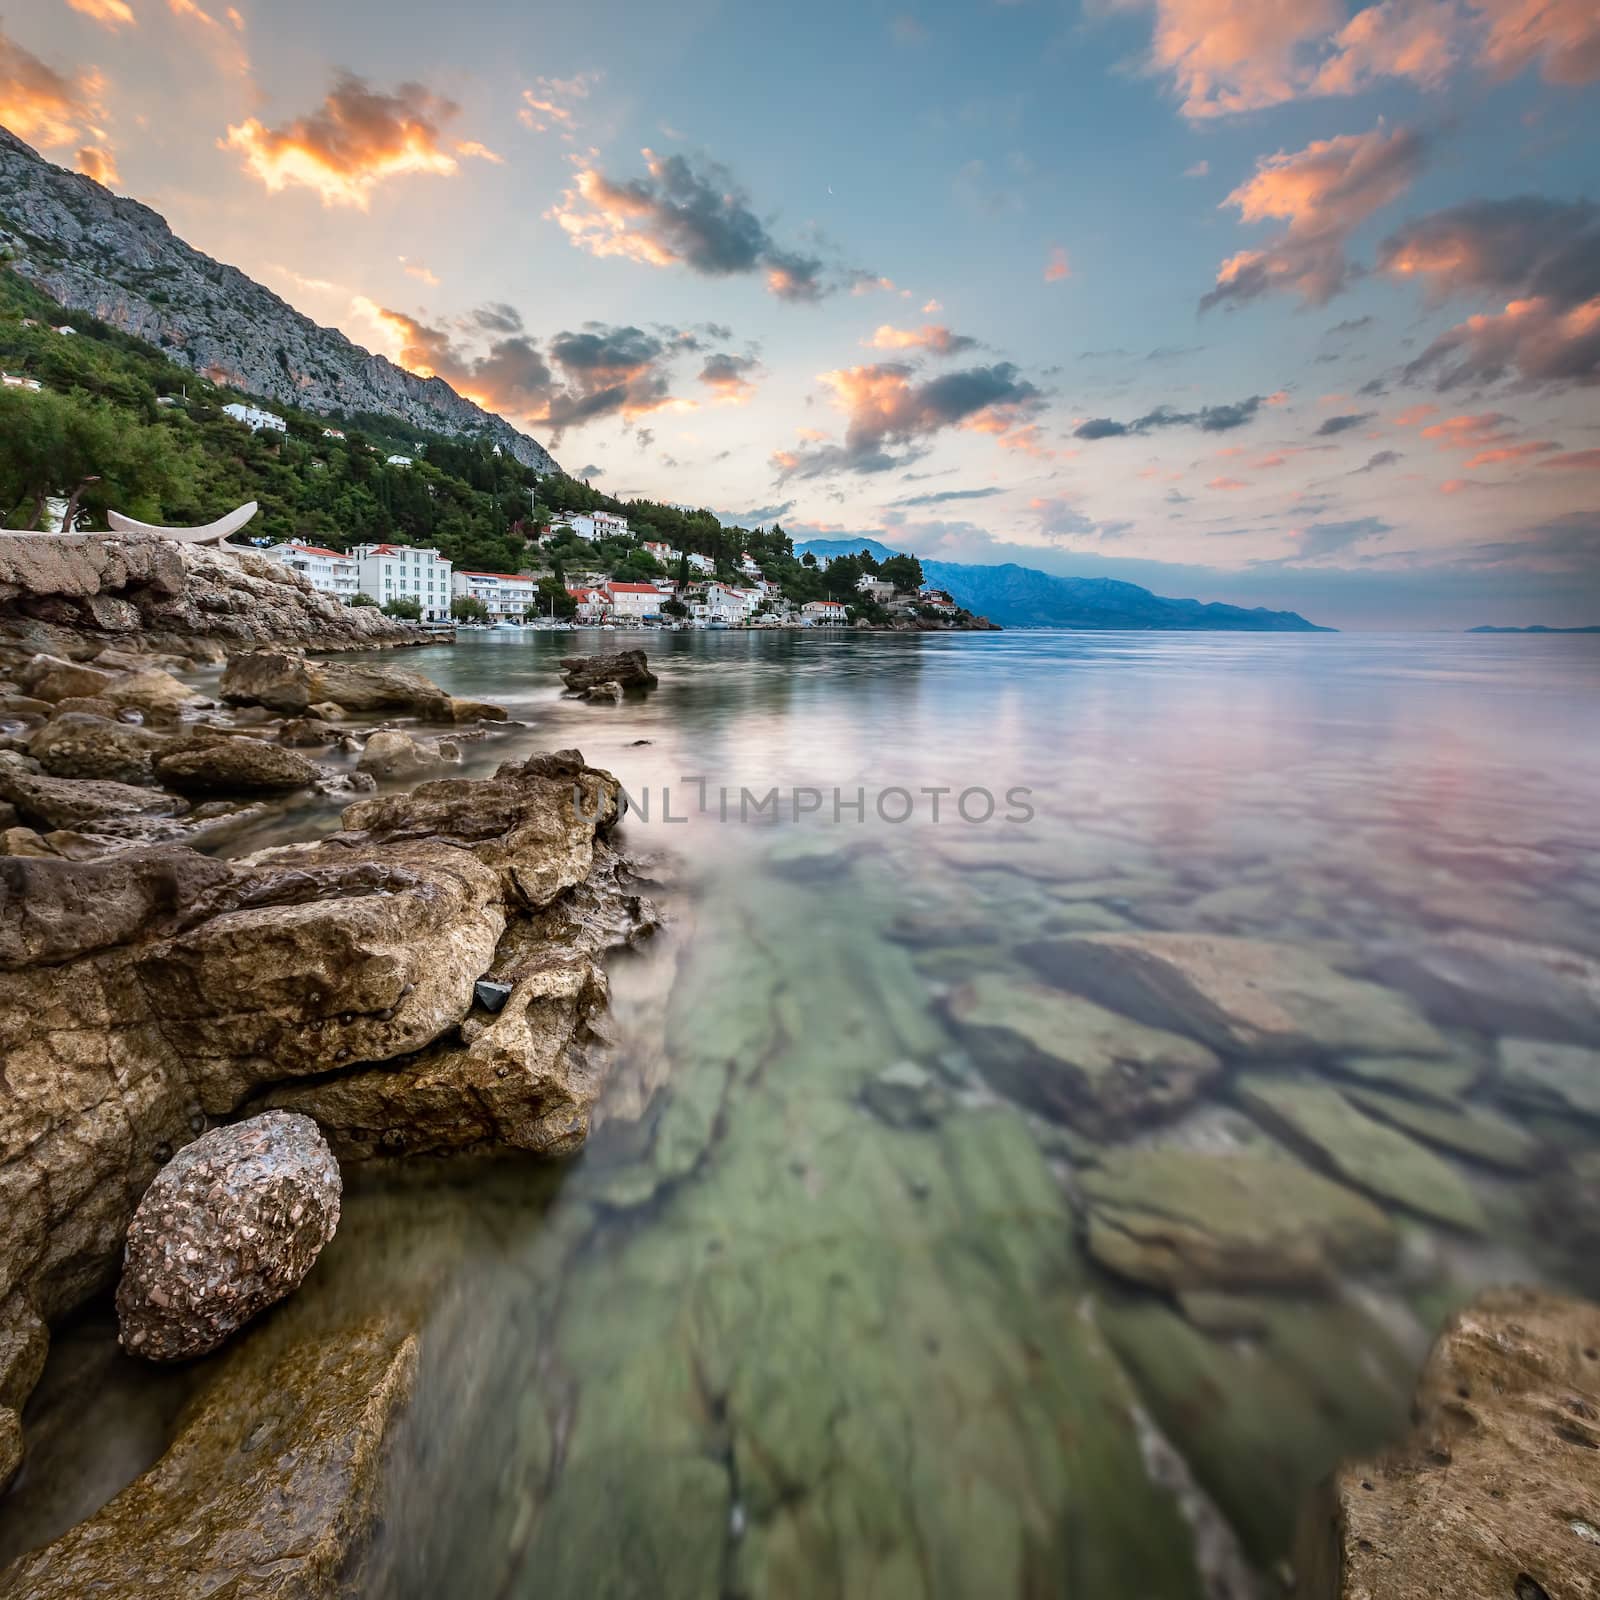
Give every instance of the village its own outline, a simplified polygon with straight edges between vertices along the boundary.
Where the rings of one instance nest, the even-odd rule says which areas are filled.
[[[544,550],[566,535],[588,543],[625,538],[671,576],[641,581],[622,581],[600,569],[565,572],[558,586],[551,571],[510,573],[458,568],[437,549],[390,543],[360,544],[345,552],[294,540],[271,545],[263,553],[345,603],[416,604],[422,622],[509,628],[629,627],[723,629],[745,627],[786,628],[841,627],[866,621],[857,613],[869,605],[895,619],[955,620],[960,608],[947,592],[929,586],[902,590],[885,578],[863,573],[855,585],[862,607],[834,598],[792,602],[769,580],[748,551],[740,554],[735,578],[719,577],[712,558],[659,541],[635,538],[625,517],[605,511],[566,514],[539,535],[533,545]],[[563,589],[571,604],[557,603]]]

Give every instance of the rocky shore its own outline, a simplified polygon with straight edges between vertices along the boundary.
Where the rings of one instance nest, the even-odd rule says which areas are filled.
[[[81,534],[54,536],[0,534],[0,669],[41,652],[85,660],[108,648],[127,653],[168,654],[214,662],[238,650],[270,645],[337,651],[427,642],[427,634],[414,625],[388,618],[377,607],[350,607],[312,588],[303,578],[246,547],[217,549],[134,535]]]

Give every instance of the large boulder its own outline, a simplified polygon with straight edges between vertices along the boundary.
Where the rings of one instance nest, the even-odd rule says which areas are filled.
[[[181,1360],[209,1353],[262,1311],[296,1289],[338,1227],[341,1184],[338,1165],[310,1117],[271,1110],[228,1127],[213,1129],[179,1151],[145,1192],[128,1230],[123,1271],[116,1297],[121,1345],[131,1354],[155,1361]]]
[[[1302,1058],[1310,1054],[1447,1055],[1448,1045],[1405,995],[1339,972],[1316,954],[1292,944],[1206,934],[1141,932],[1100,934],[1040,943],[1024,949],[1025,957],[1050,980],[1156,1026],[1191,1034],[1226,1054],[1265,1058]]]
[[[76,712],[56,716],[30,737],[27,750],[49,776],[67,779],[90,779],[149,786],[154,782],[153,760],[156,752],[166,746],[165,738],[141,726]]]
[[[173,742],[154,759],[154,773],[161,783],[182,794],[196,795],[281,793],[309,787],[318,780],[318,769],[307,758],[283,746],[247,736],[198,732]]]
[[[1600,1050],[1533,1039],[1507,1038],[1499,1042],[1500,1088],[1506,1099],[1536,1111],[1600,1121]]]
[[[1595,1594],[1600,1564],[1600,1306],[1529,1289],[1499,1289],[1482,1294],[1450,1322],[1433,1347],[1416,1388],[1411,1439],[1390,1454],[1345,1465],[1307,1506],[1297,1544],[1297,1591],[1312,1600],[1560,1600]]]
[[[946,1000],[950,1019],[968,1043],[982,1071],[995,1087],[1019,1102],[1095,1135],[1124,1130],[1186,1105],[1222,1068],[1217,1056],[1203,1044],[1133,1020],[1071,993],[997,972],[985,972],[956,988]]]
[[[298,1087],[325,1132],[339,1155],[510,1148],[536,1153],[571,1151],[583,1142],[604,1075],[590,1024],[607,999],[601,955],[646,933],[654,921],[606,839],[620,812],[617,781],[569,751],[506,764],[488,781],[442,780],[348,808],[339,835],[224,862],[172,845],[94,861],[0,856],[0,1046],[7,1086],[0,1108],[0,1316],[15,1302],[48,1321],[110,1285],[136,1200],[169,1158],[211,1119],[232,1119]],[[474,1013],[476,983],[485,976],[510,984],[512,996],[499,1014]],[[317,1112],[316,1096],[341,1102],[342,1123]]]
[[[1168,1290],[1333,1285],[1341,1268],[1381,1263],[1394,1255],[1397,1238],[1393,1225],[1371,1201],[1281,1155],[1251,1151],[1212,1152],[1177,1148],[1120,1148],[1078,1176],[1087,1214],[1087,1242],[1092,1253],[1105,1265],[1124,1276]]]
[[[233,704],[262,705],[297,717],[316,704],[331,703],[347,711],[370,713],[401,711],[432,721],[504,720],[505,709],[487,703],[455,699],[437,684],[419,674],[376,663],[355,661],[321,662],[287,652],[260,650],[234,657],[223,676],[220,693]]]
[[[186,809],[185,802],[158,790],[119,782],[62,779],[29,772],[11,756],[0,757],[0,799],[13,805],[26,823],[44,829],[70,829],[89,824],[132,818],[171,818]]]
[[[42,654],[28,663],[18,674],[18,681],[37,699],[53,703],[65,698],[97,696],[114,681],[114,673],[89,665]]]
[[[614,653],[561,658],[562,679],[568,690],[581,692],[614,683],[623,692],[657,687],[659,680],[650,669],[645,652],[639,648]]]

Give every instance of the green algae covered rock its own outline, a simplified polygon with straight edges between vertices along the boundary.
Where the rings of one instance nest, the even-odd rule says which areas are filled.
[[[1487,1221],[1480,1202],[1459,1171],[1400,1131],[1368,1116],[1332,1087],[1311,1079],[1247,1075],[1236,1081],[1236,1094],[1248,1110],[1267,1126],[1344,1181],[1380,1199],[1396,1203],[1420,1215],[1467,1232],[1483,1232]]]
[[[1101,1164],[1082,1173],[1079,1180],[1087,1210],[1087,1243],[1093,1256],[1121,1275],[1167,1289],[1329,1284],[1341,1267],[1381,1262],[1393,1257],[1397,1241],[1393,1226],[1373,1202],[1288,1158],[1251,1151],[1220,1155],[1168,1147],[1110,1151]]]
[[[1288,1553],[1303,1498],[1345,1455],[1382,1444],[1403,1428],[1414,1364],[1373,1322],[1348,1303],[1237,1296],[1236,1313],[1250,1307],[1259,1335],[1241,1341],[1201,1331],[1165,1305],[1147,1299],[1106,1305],[1098,1318],[1111,1345],[1134,1378],[1152,1415],[1230,1522],[1251,1558],[1265,1571]]]
[[[1453,1107],[1468,1093],[1483,1074],[1483,1067],[1465,1057],[1425,1057],[1374,1055],[1348,1057],[1332,1065],[1334,1071],[1374,1089]]]
[[[1600,1052],[1575,1045],[1552,1043],[1534,1039],[1508,1038],[1500,1042],[1500,1088],[1507,1099],[1534,1110],[1570,1114],[1600,1120]]]
[[[1290,943],[1207,934],[1138,932],[1094,935],[1025,947],[1024,957],[1050,980],[1153,1025],[1193,1035],[1226,1054],[1271,1059],[1334,1054],[1446,1055],[1448,1045],[1405,994],[1342,974],[1314,952]]]
[[[1023,1104],[1094,1134],[1128,1128],[1183,1107],[1220,1071],[1220,1061],[1207,1047],[1177,1035],[1147,1026],[1071,993],[1003,973],[982,972],[954,991],[947,1000],[950,1018],[968,1043],[986,1077],[1004,1094]]]
[[[1450,1109],[1379,1091],[1352,1087],[1344,1091],[1349,1099],[1363,1110],[1429,1144],[1507,1172],[1525,1174],[1539,1166],[1541,1142],[1517,1124],[1484,1109]]]

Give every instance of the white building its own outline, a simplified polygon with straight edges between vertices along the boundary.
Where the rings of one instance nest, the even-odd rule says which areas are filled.
[[[70,336],[75,335],[77,330],[72,325],[62,325],[53,329],[60,335]]]
[[[590,586],[569,587],[567,591],[576,603],[575,620],[582,623],[597,623],[606,619],[611,613],[611,605],[609,597],[602,589]]]
[[[807,602],[802,608],[802,616],[811,621],[813,625],[844,625],[848,620],[845,606],[841,602],[829,600]]]
[[[659,615],[661,606],[666,596],[652,584],[610,581],[601,587],[610,604],[610,614],[617,620],[629,619],[634,620]]]
[[[920,604],[941,612],[954,613],[958,608],[952,596],[948,592],[938,589],[926,588],[919,592],[918,600]]]
[[[539,612],[537,580],[530,576],[474,571],[456,570],[451,577],[452,594],[477,599],[485,606],[494,620],[520,621]]]
[[[857,581],[857,590],[874,601],[886,602],[893,598],[896,592],[895,586],[892,582],[864,572]]]
[[[691,552],[688,556],[688,562],[691,569],[702,574],[711,574],[715,572],[715,563],[710,557],[697,553]]]
[[[42,388],[41,382],[33,378],[5,373],[0,373],[0,384],[7,388],[16,388],[31,392],[40,392]]]
[[[400,454],[392,454],[386,457],[387,464],[392,466],[411,467],[414,463],[414,458],[408,455]]]
[[[558,514],[553,521],[556,526],[564,524],[579,537],[591,542],[599,539],[628,535],[630,531],[626,518],[602,511]]]
[[[656,560],[666,566],[673,566],[681,560],[682,552],[663,541],[643,541],[642,548]]]
[[[284,418],[259,408],[239,403],[230,403],[222,407],[223,414],[254,431],[266,430],[282,433],[287,433],[287,424]]]
[[[341,440],[345,439],[346,435],[343,431],[332,427],[325,427],[322,431],[322,437],[329,439]]]
[[[359,564],[355,557],[325,548],[292,541],[270,547],[263,552],[266,557],[305,577],[318,590],[348,600],[360,591]]]
[[[352,552],[359,562],[359,589],[383,605],[397,599],[412,598],[420,603],[424,620],[449,620],[452,593],[451,562],[435,549],[386,544],[357,545]]]

